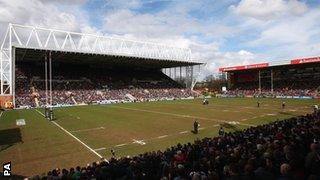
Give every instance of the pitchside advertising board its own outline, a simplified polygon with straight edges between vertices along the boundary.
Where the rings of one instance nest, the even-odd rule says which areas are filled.
[[[9,95],[0,95],[0,108],[7,108],[5,109],[13,108],[13,96]]]
[[[291,64],[300,64],[309,63],[320,62],[320,57],[310,57],[312,58],[307,58],[297,59],[291,60]]]
[[[233,71],[241,70],[250,69],[262,68],[269,67],[269,63],[258,63],[260,64],[245,65],[241,66],[227,67],[223,68],[219,68],[219,70],[220,72]]]

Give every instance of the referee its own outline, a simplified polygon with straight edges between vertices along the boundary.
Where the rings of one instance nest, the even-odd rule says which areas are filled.
[[[198,129],[200,125],[198,121],[196,119],[194,122],[194,128],[193,132],[196,134],[198,134]]]
[[[219,136],[224,136],[225,133],[223,127],[221,126],[218,133],[219,133]]]

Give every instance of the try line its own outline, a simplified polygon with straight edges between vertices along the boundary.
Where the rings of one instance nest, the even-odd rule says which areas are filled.
[[[73,138],[77,141],[84,146],[93,153],[100,158],[104,158],[103,157],[102,155],[98,153],[93,149],[83,142],[78,138],[72,134],[72,133],[65,129],[57,123],[53,121],[51,121],[51,122],[62,130]],[[41,116],[45,117],[45,115],[37,109],[34,110],[39,113]]]
[[[1,118],[4,113],[4,111],[1,111],[0,116],[0,120]]]

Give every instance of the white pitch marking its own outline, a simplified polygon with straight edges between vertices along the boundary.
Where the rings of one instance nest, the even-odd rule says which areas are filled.
[[[245,118],[243,119],[239,120],[241,121],[245,121],[249,119]]]
[[[160,139],[165,138],[171,136],[178,135],[176,134],[172,134],[170,135],[166,135],[160,136],[153,138],[142,140],[137,140],[133,139],[133,142],[129,143],[127,143],[115,145],[112,147],[120,147],[132,144],[137,144],[144,145],[146,144],[145,141],[150,141],[156,139]],[[186,130],[188,131],[182,131],[177,134],[186,134],[190,131]],[[106,149],[107,148],[99,148],[94,150],[99,151]],[[211,127],[217,127],[221,126],[218,124],[216,124]],[[241,124],[244,125],[250,126],[254,126],[256,125],[248,124]],[[198,129],[201,130],[209,127],[203,127]]]
[[[254,126],[254,127],[257,125],[245,123],[241,123],[237,121],[231,121],[229,122],[228,123],[228,124],[237,125],[241,125],[250,126]]]
[[[185,134],[189,132],[187,131],[181,131],[183,132],[179,132],[179,134]]]
[[[115,147],[121,147],[127,145],[126,143],[122,144],[115,145]]]
[[[35,109],[35,111],[42,115],[44,118],[45,116],[45,115],[37,109]]]
[[[160,139],[163,138],[168,137],[168,135],[164,135],[162,136],[161,136],[156,137]]]
[[[197,129],[201,130],[204,130],[206,128],[202,127]]]
[[[57,123],[53,121],[50,121],[66,133],[72,137],[77,141],[80,143],[96,155],[100,158],[103,158],[103,156],[98,153],[90,147],[75,136],[71,133],[65,129]],[[35,111],[42,115],[44,117],[46,116],[41,112],[39,110],[35,109]]]
[[[225,123],[229,123],[230,121],[218,119],[211,118],[207,118],[195,116],[185,115],[171,113],[155,111],[142,109],[131,108],[115,106],[111,106],[109,107],[124,109],[137,111],[153,113],[160,114],[164,114],[173,116],[182,117],[193,118],[198,119],[207,120],[215,122]],[[244,125],[248,125],[246,124],[241,124]]]
[[[97,128],[83,129],[82,129],[71,131],[69,132],[83,132],[95,130],[106,129],[103,127],[97,127]]]
[[[136,143],[141,145],[145,145],[146,143],[142,140],[137,140],[133,139],[133,143]]]
[[[79,139],[72,134],[57,123],[53,121],[51,122],[54,124],[64,131],[76,140],[83,145],[88,149],[95,154],[100,158],[102,158],[104,157],[95,151],[90,147]]]
[[[230,112],[233,113],[243,113],[250,114],[254,114],[256,113],[250,112],[246,112],[234,110],[225,110],[219,109],[209,108],[209,110],[216,111]]]
[[[0,115],[0,119],[4,113],[5,112],[1,111]]]
[[[98,151],[105,150],[107,148],[103,147],[102,148],[94,149],[94,151]]]
[[[241,124],[237,121],[231,121],[227,123],[230,124],[234,124],[232,125]]]
[[[266,114],[270,116],[275,116],[277,114]]]
[[[184,115],[171,113],[155,111],[142,109],[131,108],[115,106],[111,106],[109,107],[124,109],[136,111],[146,112],[160,114],[170,115],[172,116],[183,117],[199,119],[208,120],[216,122],[225,122],[225,123],[229,121],[219,119],[209,118],[200,117],[196,116]]]

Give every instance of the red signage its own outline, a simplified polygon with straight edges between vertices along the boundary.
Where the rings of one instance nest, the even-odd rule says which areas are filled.
[[[312,58],[307,58],[297,59],[291,60],[291,64],[300,64],[307,63],[320,62],[320,57],[310,57]]]
[[[260,63],[258,64],[247,65],[239,66],[229,67],[219,68],[219,71],[222,72],[235,71],[240,70],[251,69],[264,68],[269,66],[269,63]]]

